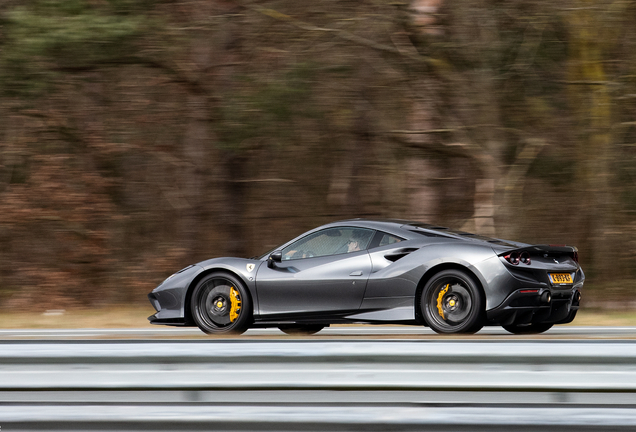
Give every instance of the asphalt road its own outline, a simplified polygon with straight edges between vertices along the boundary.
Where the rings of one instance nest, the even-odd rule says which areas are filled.
[[[541,335],[529,336],[516,336],[509,333],[500,327],[486,327],[473,336],[446,336],[438,335],[428,328],[417,326],[402,326],[343,325],[326,328],[315,335],[307,337],[287,336],[277,329],[250,329],[245,334],[238,337],[239,340],[264,338],[301,339],[313,340],[326,338],[369,339],[437,339],[450,337],[456,339],[460,338],[473,339],[520,339],[525,340],[533,338],[548,339],[636,339],[636,327],[600,327],[558,326]],[[216,339],[204,334],[196,328],[163,327],[147,325],[148,327],[133,329],[0,329],[0,340],[9,340],[30,339],[37,340],[56,339],[91,339],[95,338],[118,339],[146,339],[179,338],[190,339],[195,338]]]

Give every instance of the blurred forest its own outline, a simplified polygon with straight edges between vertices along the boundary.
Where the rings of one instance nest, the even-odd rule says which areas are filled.
[[[531,243],[565,243],[577,246],[587,278],[587,304],[631,307],[636,287],[636,1],[582,0],[396,0],[7,0],[0,2],[0,308],[43,310],[47,308],[88,307],[122,303],[146,304],[146,294],[168,275],[194,261],[217,256],[250,256],[259,254],[319,224],[350,217],[393,217],[418,220]]]

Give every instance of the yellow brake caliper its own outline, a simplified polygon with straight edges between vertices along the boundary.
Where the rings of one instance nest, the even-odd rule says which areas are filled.
[[[230,310],[230,321],[233,322],[238,318],[241,307],[241,302],[239,292],[233,287],[231,287],[230,294],[231,307]]]
[[[444,295],[448,290],[451,284],[447,284],[440,292],[437,298],[437,307],[439,314],[442,318],[443,319],[445,319],[444,313],[442,305],[442,300]]]

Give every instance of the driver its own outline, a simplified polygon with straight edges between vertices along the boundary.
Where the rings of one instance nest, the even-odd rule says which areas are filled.
[[[352,234],[348,243],[348,248],[347,253],[349,253],[362,250],[361,249],[361,241],[360,237],[361,237],[360,233],[356,231],[355,230]]]
[[[294,259],[306,258],[306,254],[304,251],[300,250],[291,250],[285,254],[285,260]]]

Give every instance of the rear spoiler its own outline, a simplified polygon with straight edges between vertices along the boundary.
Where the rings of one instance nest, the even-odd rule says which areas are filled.
[[[521,257],[522,255],[540,255],[557,256],[568,255],[575,261],[578,263],[579,259],[577,248],[573,246],[561,245],[530,245],[519,248],[511,249],[499,254],[499,256],[506,258],[513,256]]]
[[[515,252],[513,251],[520,252],[526,251],[530,253],[537,254],[547,253],[548,254],[572,254],[579,251],[575,246],[559,245],[531,245],[520,248],[510,250],[505,253]]]

